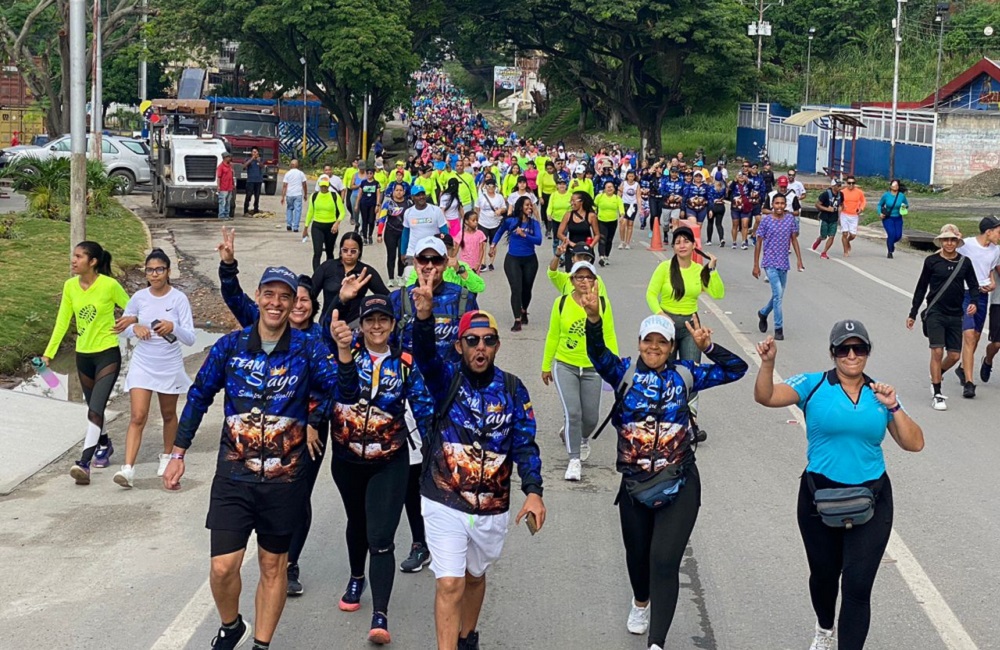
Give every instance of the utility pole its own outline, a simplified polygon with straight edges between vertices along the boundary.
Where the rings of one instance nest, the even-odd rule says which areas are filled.
[[[813,26],[808,31],[807,58],[807,63],[806,80],[804,105],[809,105],[811,65],[811,45],[813,41],[816,30]]]
[[[94,49],[93,64],[93,82],[91,100],[91,132],[93,137],[94,157],[99,162],[102,158],[103,105],[103,61],[101,23],[101,0],[94,0],[93,15],[93,45]]]
[[[900,58],[901,40],[901,24],[903,9],[903,4],[908,0],[897,0],[897,15],[893,25],[894,29],[894,43],[895,49],[892,99],[889,174],[890,180],[895,177],[895,161],[897,133],[897,126]]]
[[[86,50],[86,0],[70,0],[69,6],[70,22],[70,114],[71,148],[70,205],[70,255],[77,243],[86,240]]]
[[[946,13],[950,8],[949,3],[939,3],[937,6],[937,13],[935,19],[939,24],[939,36],[937,61],[935,90],[933,110],[936,114],[939,109],[941,78],[941,74],[943,51],[943,35]]]
[[[751,23],[748,27],[748,36],[757,36],[757,52],[756,65],[758,73],[757,88],[755,95],[755,104],[760,102],[759,89],[760,79],[762,68],[762,58],[763,36],[771,36],[771,25],[763,20],[765,12],[772,7],[776,5],[784,6],[784,0],[779,0],[775,3],[765,3],[765,0],[757,0],[758,19],[756,23]]]
[[[143,27],[142,48],[142,57],[139,64],[139,84],[138,95],[141,103],[147,99],[148,88],[147,79],[148,70],[147,57],[146,25],[148,22],[148,0],[142,0],[143,11],[142,18]]]
[[[366,93],[364,100],[363,125],[362,128],[362,149],[361,156],[363,160],[367,160],[368,150],[368,116],[370,101],[370,94]]]
[[[304,68],[303,97],[302,122],[302,163],[304,166],[307,153],[307,93],[308,71],[307,59],[304,57],[300,57],[300,61]]]

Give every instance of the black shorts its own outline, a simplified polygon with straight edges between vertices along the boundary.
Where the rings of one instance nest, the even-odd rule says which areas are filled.
[[[944,348],[948,351],[960,352],[962,348],[962,316],[949,316],[933,310],[928,313],[923,325],[923,330],[929,341],[929,348]]]
[[[988,341],[992,343],[1000,343],[1000,304],[991,304],[989,307],[989,322]]]
[[[243,533],[248,540],[250,531],[256,531],[259,543],[268,551],[279,554],[287,551],[287,544],[283,550],[279,538],[290,537],[306,515],[306,506],[310,496],[309,484],[305,480],[277,483],[238,481],[216,475],[212,483],[209,509],[205,527],[213,531],[227,531]],[[279,541],[264,547],[264,539]],[[214,552],[221,549],[213,548],[213,555],[222,554]],[[227,549],[231,552],[239,549]]]

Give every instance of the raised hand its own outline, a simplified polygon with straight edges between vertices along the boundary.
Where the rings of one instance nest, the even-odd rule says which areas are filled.
[[[421,274],[417,279],[417,283],[414,287],[411,294],[414,304],[414,309],[418,317],[422,320],[431,316],[433,308],[433,284],[431,278]]]
[[[696,344],[699,350],[703,352],[709,348],[712,343],[711,338],[712,330],[706,327],[701,324],[698,315],[694,314],[691,319],[685,322],[686,327]]]
[[[883,405],[890,408],[895,407],[898,403],[898,399],[894,387],[888,384],[879,382],[873,382],[870,386],[877,400]]]
[[[601,317],[600,312],[600,303],[597,282],[595,281],[590,292],[585,291],[580,293],[580,303],[586,312],[589,321],[596,323],[600,321]]]
[[[338,309],[334,309],[331,315],[330,333],[339,350],[349,350],[352,342],[353,332],[346,322],[340,319]]]
[[[339,296],[341,301],[344,302],[351,300],[357,296],[363,287],[368,284],[372,276],[368,276],[368,268],[363,268],[361,273],[357,275],[353,275],[345,277],[341,285]]]
[[[772,336],[768,336],[765,340],[760,342],[755,346],[762,363],[771,363],[773,364],[776,358],[777,350],[776,343]]]
[[[221,261],[227,264],[232,264],[235,260],[234,240],[235,238],[235,228],[229,228],[222,226],[222,241],[217,246]]]

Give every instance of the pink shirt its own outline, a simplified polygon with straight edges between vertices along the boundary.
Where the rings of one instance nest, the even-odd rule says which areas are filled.
[[[527,181],[528,188],[533,191],[537,191],[537,183],[538,169],[530,169],[522,173]]]
[[[459,260],[468,264],[473,271],[478,271],[478,265],[480,262],[480,245],[486,240],[486,236],[484,232],[479,229],[472,233],[464,232],[464,247],[460,249],[459,256]]]

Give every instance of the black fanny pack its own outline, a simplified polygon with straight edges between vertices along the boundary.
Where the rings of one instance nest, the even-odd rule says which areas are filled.
[[[636,502],[650,509],[658,509],[670,505],[677,497],[686,482],[686,475],[685,468],[677,465],[668,465],[652,476],[643,479],[629,478],[624,479],[626,490],[631,498]]]
[[[829,527],[850,529],[867,523],[874,515],[878,488],[881,484],[881,479],[873,486],[874,490],[866,486],[852,486],[840,488],[831,488],[817,489],[811,474],[806,472],[807,484],[812,494],[815,507],[823,523]]]

